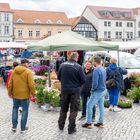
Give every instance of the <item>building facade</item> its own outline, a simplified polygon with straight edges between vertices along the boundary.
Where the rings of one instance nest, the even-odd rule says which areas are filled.
[[[1,3],[0,6],[0,42],[9,42],[13,41],[13,12],[10,8],[9,4],[3,3]]]
[[[129,9],[125,8],[117,8],[109,7],[91,6],[87,6],[83,12],[82,15],[84,17],[94,26],[98,33],[98,40],[109,40],[107,41],[116,40],[124,41],[131,40],[140,39],[140,8]]]
[[[52,35],[63,32],[69,30],[71,30],[71,26],[67,17],[64,12],[57,12],[39,11],[21,10],[13,10],[14,12],[14,40],[17,42],[32,42],[37,41]]]

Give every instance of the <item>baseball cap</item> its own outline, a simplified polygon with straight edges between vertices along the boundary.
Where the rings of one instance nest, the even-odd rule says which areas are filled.
[[[31,62],[27,59],[22,59],[21,62],[21,64],[29,63]]]

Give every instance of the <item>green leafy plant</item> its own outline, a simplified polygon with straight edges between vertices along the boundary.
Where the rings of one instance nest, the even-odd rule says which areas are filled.
[[[118,104],[119,107],[122,108],[131,108],[133,104],[133,100],[124,98],[125,99],[121,99],[120,97]],[[109,106],[109,100],[105,100],[104,103],[104,107],[108,108]]]
[[[53,107],[60,107],[60,95],[54,95],[52,98],[52,99],[51,103]]]
[[[131,99],[136,103],[139,101],[140,97],[140,87],[134,87],[130,89],[129,88],[127,95],[130,99]]]
[[[44,87],[42,86],[37,86],[36,89],[36,97],[37,103],[43,104],[44,102],[44,92],[43,94]]]
[[[46,79],[38,78],[36,80],[35,78],[35,83],[38,85],[45,85],[46,83]]]

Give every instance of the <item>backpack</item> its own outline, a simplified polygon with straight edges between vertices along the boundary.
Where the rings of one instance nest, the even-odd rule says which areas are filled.
[[[113,72],[112,73],[112,74],[108,79],[106,82],[106,85],[107,89],[113,88],[117,87],[117,83],[116,78],[119,72],[119,68],[115,69],[117,70],[112,71],[111,69],[109,70]]]

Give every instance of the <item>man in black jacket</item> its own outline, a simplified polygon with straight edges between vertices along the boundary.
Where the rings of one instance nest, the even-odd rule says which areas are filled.
[[[68,128],[68,133],[71,134],[75,132],[76,132],[76,126],[75,122],[78,112],[80,101],[80,89],[83,83],[84,85],[85,81],[85,75],[83,70],[81,66],[77,63],[78,57],[78,53],[76,52],[72,52],[70,55],[69,61],[66,62],[62,64],[61,65],[58,72],[58,78],[61,82],[61,107],[60,116],[58,121],[58,125],[60,130],[63,130],[65,123],[65,119],[66,121],[67,113],[70,105],[69,125]]]

